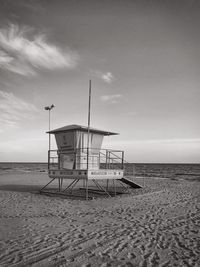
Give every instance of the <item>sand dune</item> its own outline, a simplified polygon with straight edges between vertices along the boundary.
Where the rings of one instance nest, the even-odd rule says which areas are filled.
[[[0,266],[35,266],[99,266],[103,267],[108,266],[187,266],[200,266],[199,256],[200,252],[199,233],[200,215],[199,211],[200,207],[199,202],[200,183],[181,180],[174,181],[167,179],[160,179],[148,178],[144,179],[144,189],[132,190],[131,194],[120,197],[90,200],[90,201],[73,200],[47,196],[38,194],[37,189],[48,179],[45,174],[34,174],[14,175],[8,174],[0,177],[0,219],[1,223],[0,236]]]

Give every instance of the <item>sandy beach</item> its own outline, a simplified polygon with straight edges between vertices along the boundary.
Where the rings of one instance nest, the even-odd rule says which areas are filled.
[[[0,267],[200,267],[200,97],[200,0],[31,0],[0,0]]]
[[[170,179],[148,178],[132,178],[137,182],[145,186],[141,189],[132,189],[130,194],[109,198],[101,198],[88,201],[75,199],[69,199],[40,195],[37,190],[49,180],[46,173],[20,173],[4,172],[0,176],[0,266],[4,267],[33,266],[100,266],[104,267],[109,266],[163,266],[188,266],[195,267],[200,266],[200,237],[199,232],[200,216],[199,212],[200,186],[199,181],[189,181],[181,179],[174,180]]]

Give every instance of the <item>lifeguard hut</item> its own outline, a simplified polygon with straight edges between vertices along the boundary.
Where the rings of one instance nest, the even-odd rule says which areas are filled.
[[[120,182],[135,188],[141,187],[140,186],[125,178],[124,175],[124,151],[118,150],[102,149],[102,144],[104,136],[118,135],[117,133],[95,129],[90,127],[90,114],[91,92],[91,81],[90,79],[89,95],[88,118],[88,125],[87,127],[79,125],[69,125],[47,132],[49,135],[49,143],[50,145],[50,135],[54,135],[56,140],[57,148],[56,150],[51,150],[49,145],[48,158],[48,174],[51,179],[51,181],[42,188],[39,192],[48,192],[44,189],[55,180],[58,179],[58,190],[59,194],[65,194],[70,191],[72,194],[72,190],[79,181],[83,181],[83,189],[85,192],[85,198],[89,199],[89,193],[105,193],[109,196],[115,195],[117,194],[115,181],[120,181]],[[67,180],[72,180],[64,190],[63,188],[63,182]],[[107,180],[106,187],[104,187],[98,182],[100,180]],[[93,182],[98,190],[87,186]],[[112,180],[113,188],[115,190],[110,190],[109,185]]]
[[[109,196],[115,195],[117,194],[115,181],[125,182],[127,184],[133,187],[137,187],[137,185],[124,178],[124,151],[106,149],[102,149],[102,144],[104,136],[118,135],[117,133],[90,128],[79,125],[69,125],[48,132],[49,134],[53,134],[55,137],[57,146],[57,150],[52,150],[48,151],[48,174],[51,179],[51,181],[41,189],[41,193],[52,182],[56,179],[58,179],[58,189],[59,193],[63,193],[72,192],[72,190],[78,182],[82,180],[84,187],[80,189],[85,190],[85,198],[88,199],[90,192],[103,193]],[[63,188],[63,180],[72,180],[64,190]],[[97,189],[92,189],[88,187],[88,182],[93,182]],[[99,180],[106,180],[106,187],[102,186],[99,182]],[[114,190],[109,190],[109,182],[112,181],[112,187]]]

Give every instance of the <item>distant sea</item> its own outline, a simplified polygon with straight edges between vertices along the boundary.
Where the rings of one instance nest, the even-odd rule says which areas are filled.
[[[179,179],[196,180],[200,181],[200,164],[156,164],[128,163],[125,167],[132,170],[133,175],[139,177],[149,177],[162,178]],[[47,173],[47,163],[26,163],[22,162],[18,163],[8,162],[0,162],[0,174],[17,173]]]

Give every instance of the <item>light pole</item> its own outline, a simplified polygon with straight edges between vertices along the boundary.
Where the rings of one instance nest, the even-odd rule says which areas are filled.
[[[49,133],[50,131],[50,125],[51,127],[50,122],[50,112],[55,106],[53,104],[50,106],[46,106],[44,109],[49,111]],[[51,141],[50,132],[49,134],[49,152],[50,154],[51,146]]]

